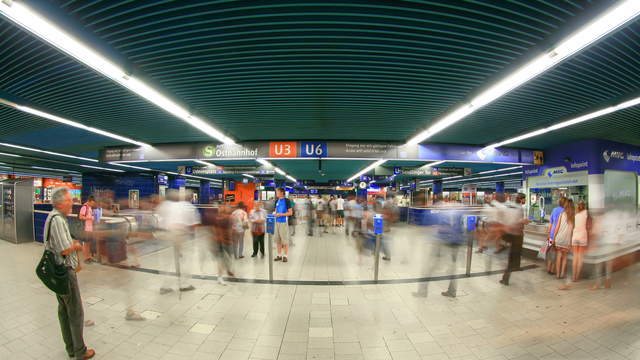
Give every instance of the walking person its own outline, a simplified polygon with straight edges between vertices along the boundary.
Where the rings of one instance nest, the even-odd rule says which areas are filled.
[[[309,195],[307,195],[307,198],[305,203],[304,204],[306,207],[306,212],[305,210],[307,225],[307,235],[309,236],[313,236],[313,232],[315,221],[315,207],[314,203]]]
[[[573,230],[575,223],[575,210],[573,200],[567,199],[564,204],[564,210],[559,219],[558,224],[556,227],[554,236],[557,253],[556,266],[556,275],[558,279],[564,278],[566,275],[568,256],[571,246],[571,242],[573,234]]]
[[[432,260],[423,262],[427,270],[426,275],[429,277],[433,276],[441,267],[440,265],[447,252],[450,256],[449,267],[449,275],[456,275],[457,260],[459,248],[463,241],[462,213],[457,210],[447,210],[442,200],[441,196],[434,196],[434,207],[440,208],[437,218],[437,224],[435,228],[438,240],[432,254]],[[444,297],[456,297],[457,293],[457,282],[455,276],[449,282],[448,289],[440,294]],[[429,281],[419,283],[417,292],[412,293],[416,297],[427,297],[428,293]]]
[[[244,258],[243,252],[244,248],[244,243],[245,231],[249,228],[249,224],[248,217],[245,204],[243,202],[239,202],[235,210],[231,214],[232,220],[233,218],[232,232],[233,248],[235,257],[240,259]]]
[[[293,237],[295,236],[295,230],[298,223],[297,218],[297,213],[296,204],[294,200],[293,199],[289,199],[292,211],[292,215],[288,218],[288,222],[290,235],[290,246],[294,246],[294,241]]]
[[[52,194],[52,201],[54,209],[46,219],[44,230],[45,248],[55,254],[55,259],[58,264],[66,266],[68,271],[70,291],[68,295],[56,295],[58,303],[58,315],[63,339],[68,356],[77,360],[94,358],[95,351],[86,347],[83,336],[84,320],[84,314],[82,301],[76,273],[81,270],[78,254],[84,247],[78,242],[73,240],[70,233],[67,218],[71,213],[72,207],[72,198],[67,188],[56,188]]]
[[[526,194],[518,193],[514,202],[508,202],[504,208],[503,239],[510,244],[508,262],[507,266],[500,283],[508,287],[511,274],[511,272],[520,269],[521,255],[523,246],[524,232],[524,226],[531,221],[524,216],[524,210],[523,205],[526,200]]]
[[[337,205],[335,197],[333,195],[330,197],[329,204],[330,224],[333,227],[337,226]]]
[[[254,209],[251,210],[249,216],[249,220],[251,224],[251,230],[253,241],[253,252],[251,257],[256,257],[259,251],[263,259],[265,255],[264,245],[265,227],[267,213],[262,207],[262,202],[254,202]]]
[[[168,189],[166,195],[166,199],[156,207],[156,213],[158,217],[158,231],[156,237],[165,244],[163,245],[173,249],[173,259],[166,255],[160,257],[162,264],[161,270],[169,271],[173,262],[177,274],[178,290],[182,292],[195,290],[194,286],[190,284],[191,278],[185,270],[181,268],[182,254],[184,243],[188,240],[193,228],[200,223],[200,218],[197,210],[189,201],[179,201],[179,194],[177,190],[173,189]],[[173,292],[173,288],[175,277],[169,276],[164,276],[162,285],[159,291],[161,295]]]
[[[85,265],[94,262],[92,254],[95,253],[96,248],[93,230],[94,230],[94,214],[93,210],[96,206],[96,204],[94,196],[89,196],[87,201],[82,206],[79,212],[78,219],[83,222],[82,242],[83,248],[83,258]]]
[[[209,215],[211,219],[207,222],[212,224],[212,229],[211,233],[213,234],[211,245],[212,252],[217,263],[218,273],[217,280],[222,285],[226,285],[223,277],[225,273],[229,276],[234,277],[235,275],[232,270],[231,255],[232,251],[232,222],[231,211],[227,205],[221,205],[215,215]]]
[[[276,193],[277,199],[275,203],[275,207],[274,214],[276,218],[274,237],[276,242],[277,252],[277,256],[274,261],[288,262],[289,240],[290,242],[289,229],[287,223],[287,219],[293,213],[291,202],[285,196],[285,192],[284,188],[277,188]]]

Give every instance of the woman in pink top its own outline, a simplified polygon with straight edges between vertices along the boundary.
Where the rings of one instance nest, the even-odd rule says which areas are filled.
[[[82,242],[83,244],[83,253],[84,261],[87,265],[92,262],[92,244],[94,240],[93,235],[93,224],[94,218],[93,213],[93,209],[95,206],[95,200],[93,196],[89,196],[88,200],[82,207],[79,212],[78,219],[84,223],[83,230],[84,230]],[[95,248],[95,244],[93,247]]]
[[[573,263],[572,267],[573,271],[573,281],[576,282],[579,280],[583,264],[584,253],[585,253],[588,243],[588,212],[584,201],[580,201],[577,206],[577,211],[575,217],[575,223],[572,237]]]

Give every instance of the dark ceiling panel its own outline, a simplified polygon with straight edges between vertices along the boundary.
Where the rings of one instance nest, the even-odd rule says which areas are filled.
[[[433,137],[430,141],[479,144],[486,145],[573,118],[592,111],[604,108],[640,95],[640,21],[635,21],[603,41],[582,52],[499,100]],[[566,140],[595,137],[624,139],[628,142],[638,143],[638,137],[629,136],[637,133],[640,118],[637,111],[621,111],[615,116],[598,118],[590,120],[584,126],[572,127],[565,132],[568,136]],[[544,139],[536,140],[527,144],[538,143],[545,146]],[[543,135],[547,137],[556,135]]]

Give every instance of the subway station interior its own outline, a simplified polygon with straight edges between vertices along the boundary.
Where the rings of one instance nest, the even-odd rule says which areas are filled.
[[[640,0],[0,0],[0,333],[0,359],[94,359],[433,360],[640,359]]]

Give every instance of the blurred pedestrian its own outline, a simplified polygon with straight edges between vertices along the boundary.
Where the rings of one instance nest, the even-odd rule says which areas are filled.
[[[507,266],[504,274],[499,283],[508,286],[512,271],[520,270],[521,257],[524,234],[524,226],[531,221],[525,215],[523,205],[526,200],[525,194],[519,193],[515,197],[515,202],[510,202],[505,205],[503,219],[503,239],[510,244],[509,254]]]
[[[449,267],[448,274],[452,276],[447,290],[441,293],[442,296],[449,297],[456,297],[457,293],[457,281],[455,275],[457,268],[457,259],[460,245],[462,244],[464,235],[463,231],[462,214],[459,210],[446,209],[446,206],[439,196],[434,197],[434,206],[439,209],[437,216],[437,222],[435,227],[437,240],[430,261],[426,262],[428,268],[426,276],[432,277],[441,267],[441,262],[449,253]],[[429,281],[424,281],[419,284],[418,291],[413,294],[417,297],[427,297],[428,293]]]
[[[234,277],[235,275],[232,270],[231,262],[233,241],[232,238],[232,222],[231,211],[227,205],[220,205],[216,214],[212,216],[212,220],[209,221],[213,227],[212,232],[213,236],[211,246],[212,252],[217,263],[218,273],[217,280],[222,285],[226,285],[223,277],[225,273],[229,276]]]
[[[169,256],[161,256],[163,264],[162,269],[166,271],[171,267],[171,262],[173,261],[178,278],[178,288],[181,292],[195,290],[194,286],[190,284],[191,280],[187,273],[185,264],[181,264],[183,247],[192,232],[193,227],[200,223],[199,215],[196,208],[189,201],[179,201],[179,194],[177,190],[170,188],[167,192],[167,198],[157,207],[156,211],[159,223],[159,231],[157,237],[163,241],[169,248],[173,250],[173,259]],[[170,276],[164,276],[163,284],[160,289],[160,294],[166,294],[173,291],[172,285],[174,277]]]

